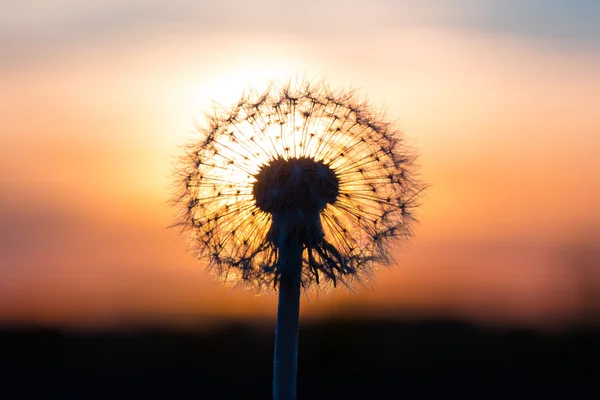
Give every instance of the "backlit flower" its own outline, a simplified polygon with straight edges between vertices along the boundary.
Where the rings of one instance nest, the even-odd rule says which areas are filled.
[[[188,146],[177,167],[177,222],[198,258],[208,259],[211,269],[224,281],[243,282],[260,287],[277,287],[281,272],[279,252],[284,237],[292,233],[302,245],[301,285],[348,283],[357,278],[368,276],[373,267],[390,262],[390,246],[394,240],[409,237],[417,198],[422,186],[415,177],[415,158],[398,131],[351,92],[333,91],[324,86],[305,84],[272,86],[262,93],[249,92],[232,108],[208,114],[206,124],[198,129],[199,134]]]

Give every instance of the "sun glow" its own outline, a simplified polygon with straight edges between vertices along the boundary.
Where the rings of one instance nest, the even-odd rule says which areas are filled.
[[[358,102],[352,93],[334,92],[324,87],[302,83],[295,86],[271,87],[263,93],[252,92],[246,95],[230,110],[216,110],[199,129],[200,137],[190,144],[178,171],[180,192],[175,200],[179,207],[179,226],[190,233],[190,242],[200,258],[208,258],[215,272],[225,281],[241,281],[255,287],[276,287],[279,277],[278,266],[279,232],[295,231],[304,249],[302,282],[305,287],[324,281],[333,284],[369,277],[373,267],[389,261],[388,250],[391,240],[409,236],[413,209],[422,186],[411,174],[414,158],[402,142],[400,133],[384,122],[365,104]]]

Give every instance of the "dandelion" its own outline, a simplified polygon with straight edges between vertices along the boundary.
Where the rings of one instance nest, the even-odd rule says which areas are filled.
[[[301,288],[328,287],[369,279],[374,268],[390,262],[390,249],[393,241],[410,236],[414,210],[422,187],[415,175],[415,156],[404,143],[401,133],[352,92],[331,90],[322,84],[314,85],[306,82],[298,85],[271,85],[264,93],[248,92],[232,109],[215,111],[207,117],[206,125],[198,128],[199,136],[189,145],[177,168],[177,222],[198,258],[207,259],[211,270],[224,281],[244,284],[258,288],[272,288],[279,292],[275,353],[274,399],[295,399],[298,318]]]

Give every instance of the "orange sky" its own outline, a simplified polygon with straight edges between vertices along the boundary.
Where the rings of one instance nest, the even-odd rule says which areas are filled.
[[[418,213],[421,222],[413,241],[399,249],[401,264],[379,274],[373,288],[341,292],[304,302],[302,315],[375,313],[417,316],[456,316],[482,322],[532,324],[573,322],[600,300],[600,211],[600,117],[600,51],[597,46],[571,46],[568,42],[511,33],[452,28],[431,24],[403,28],[387,27],[346,35],[334,30],[315,35],[287,32],[195,32],[168,30],[152,35],[131,34],[92,41],[85,45],[60,47],[50,53],[33,53],[0,66],[0,186],[0,323],[17,321],[85,325],[144,323],[189,324],[231,316],[275,316],[275,299],[223,287],[204,272],[203,265],[192,258],[169,225],[174,211],[169,207],[171,163],[193,130],[194,120],[215,100],[228,104],[250,85],[262,86],[269,79],[286,79],[305,76],[324,78],[335,86],[353,86],[374,104],[384,106],[419,151],[423,177],[431,186]]]

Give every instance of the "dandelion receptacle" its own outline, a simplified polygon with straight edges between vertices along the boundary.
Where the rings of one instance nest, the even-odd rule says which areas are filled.
[[[414,209],[423,186],[417,178],[414,152],[405,144],[402,134],[366,103],[360,101],[352,91],[333,91],[322,83],[314,84],[305,82],[297,85],[272,85],[263,92],[248,92],[230,109],[215,109],[206,116],[206,124],[198,128],[198,136],[188,144],[176,170],[176,194],[174,201],[178,210],[176,226],[180,227],[196,257],[209,260],[209,269],[226,282],[241,283],[259,290],[277,290],[279,298],[276,330],[273,393],[275,399],[295,399],[296,392],[298,323],[301,291],[316,287],[330,288],[372,278],[374,269],[391,261],[392,242],[410,237]]]

